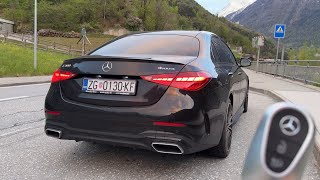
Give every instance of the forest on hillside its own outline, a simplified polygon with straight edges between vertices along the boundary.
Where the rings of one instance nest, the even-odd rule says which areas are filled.
[[[210,13],[193,0],[38,0],[38,23],[39,29],[51,29],[65,32],[70,31],[74,31],[78,32],[83,26],[90,32],[102,32],[110,28],[125,28],[131,31],[147,31],[170,30],[204,30],[213,32],[221,37],[232,46],[243,46],[245,53],[253,53],[254,49],[252,48],[251,39],[258,34],[254,32],[232,23],[223,18],[218,17]],[[31,32],[33,25],[33,14],[34,0],[1,0],[0,5],[0,17],[2,17],[16,22],[16,31],[21,32]],[[273,44],[268,41],[266,49],[272,49]]]

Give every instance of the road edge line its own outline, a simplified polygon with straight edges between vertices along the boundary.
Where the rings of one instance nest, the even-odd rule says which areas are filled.
[[[49,83],[52,81],[48,80],[47,81],[43,81],[31,82],[15,83],[7,84],[0,84],[0,87],[9,87],[16,86],[27,85],[38,84]]]
[[[266,95],[279,102],[286,101],[286,102],[290,102],[290,101],[277,93],[271,90],[260,89],[258,88],[253,87],[249,87],[249,90],[260,93]],[[315,157],[315,161],[316,159],[318,169],[320,169],[320,132],[319,130],[317,130],[315,132],[315,140],[314,144],[313,153]],[[317,127],[315,128],[317,129]]]

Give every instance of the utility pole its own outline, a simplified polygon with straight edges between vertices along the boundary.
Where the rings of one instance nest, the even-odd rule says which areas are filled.
[[[284,59],[285,50],[285,46],[283,44],[282,49],[281,62],[282,63]]]
[[[259,45],[258,47],[257,60],[257,67],[256,68],[258,73],[259,69],[260,55],[260,49],[261,49]]]
[[[37,42],[38,44],[37,39],[38,41],[37,34],[37,0],[35,0],[34,3],[34,70],[37,70]]]
[[[105,21],[106,18],[106,2],[107,4],[106,0],[105,0],[104,5],[104,10],[103,15]]]

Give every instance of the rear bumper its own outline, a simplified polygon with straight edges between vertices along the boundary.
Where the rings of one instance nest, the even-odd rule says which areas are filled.
[[[118,133],[104,132],[92,131],[81,129],[74,129],[63,123],[58,123],[48,119],[46,121],[45,130],[47,129],[59,131],[61,133],[56,138],[67,140],[85,141],[92,142],[104,143],[117,146],[121,146],[135,148],[144,149],[152,151],[157,152],[152,146],[153,143],[160,143],[177,145],[178,147],[182,149],[182,154],[188,154],[204,150],[212,147],[212,145],[206,144],[202,144],[198,143],[187,137],[177,134],[170,132],[161,132],[152,130],[148,131],[145,131],[135,135],[134,134]]]
[[[220,101],[210,101],[210,118],[204,118],[207,116],[203,106],[205,98],[199,98],[200,94],[182,94],[180,91],[173,88],[169,88],[166,93],[158,102],[151,106],[131,107],[108,107],[87,105],[71,101],[61,95],[58,87],[51,87],[46,98],[45,109],[59,112],[59,115],[54,115],[46,114],[46,122],[45,129],[49,128],[61,132],[61,139],[83,141],[91,141],[123,146],[145,149],[155,151],[152,147],[152,143],[160,143],[175,144],[183,149],[183,154],[189,154],[210,148],[216,146],[220,141],[224,116]],[[187,125],[184,127],[178,127],[156,126],[152,124],[155,122],[162,122],[181,123]]]

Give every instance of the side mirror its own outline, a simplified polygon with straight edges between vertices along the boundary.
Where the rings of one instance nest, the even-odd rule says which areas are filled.
[[[240,60],[240,66],[242,67],[246,67],[251,66],[251,60],[247,59],[248,58],[244,58]]]

